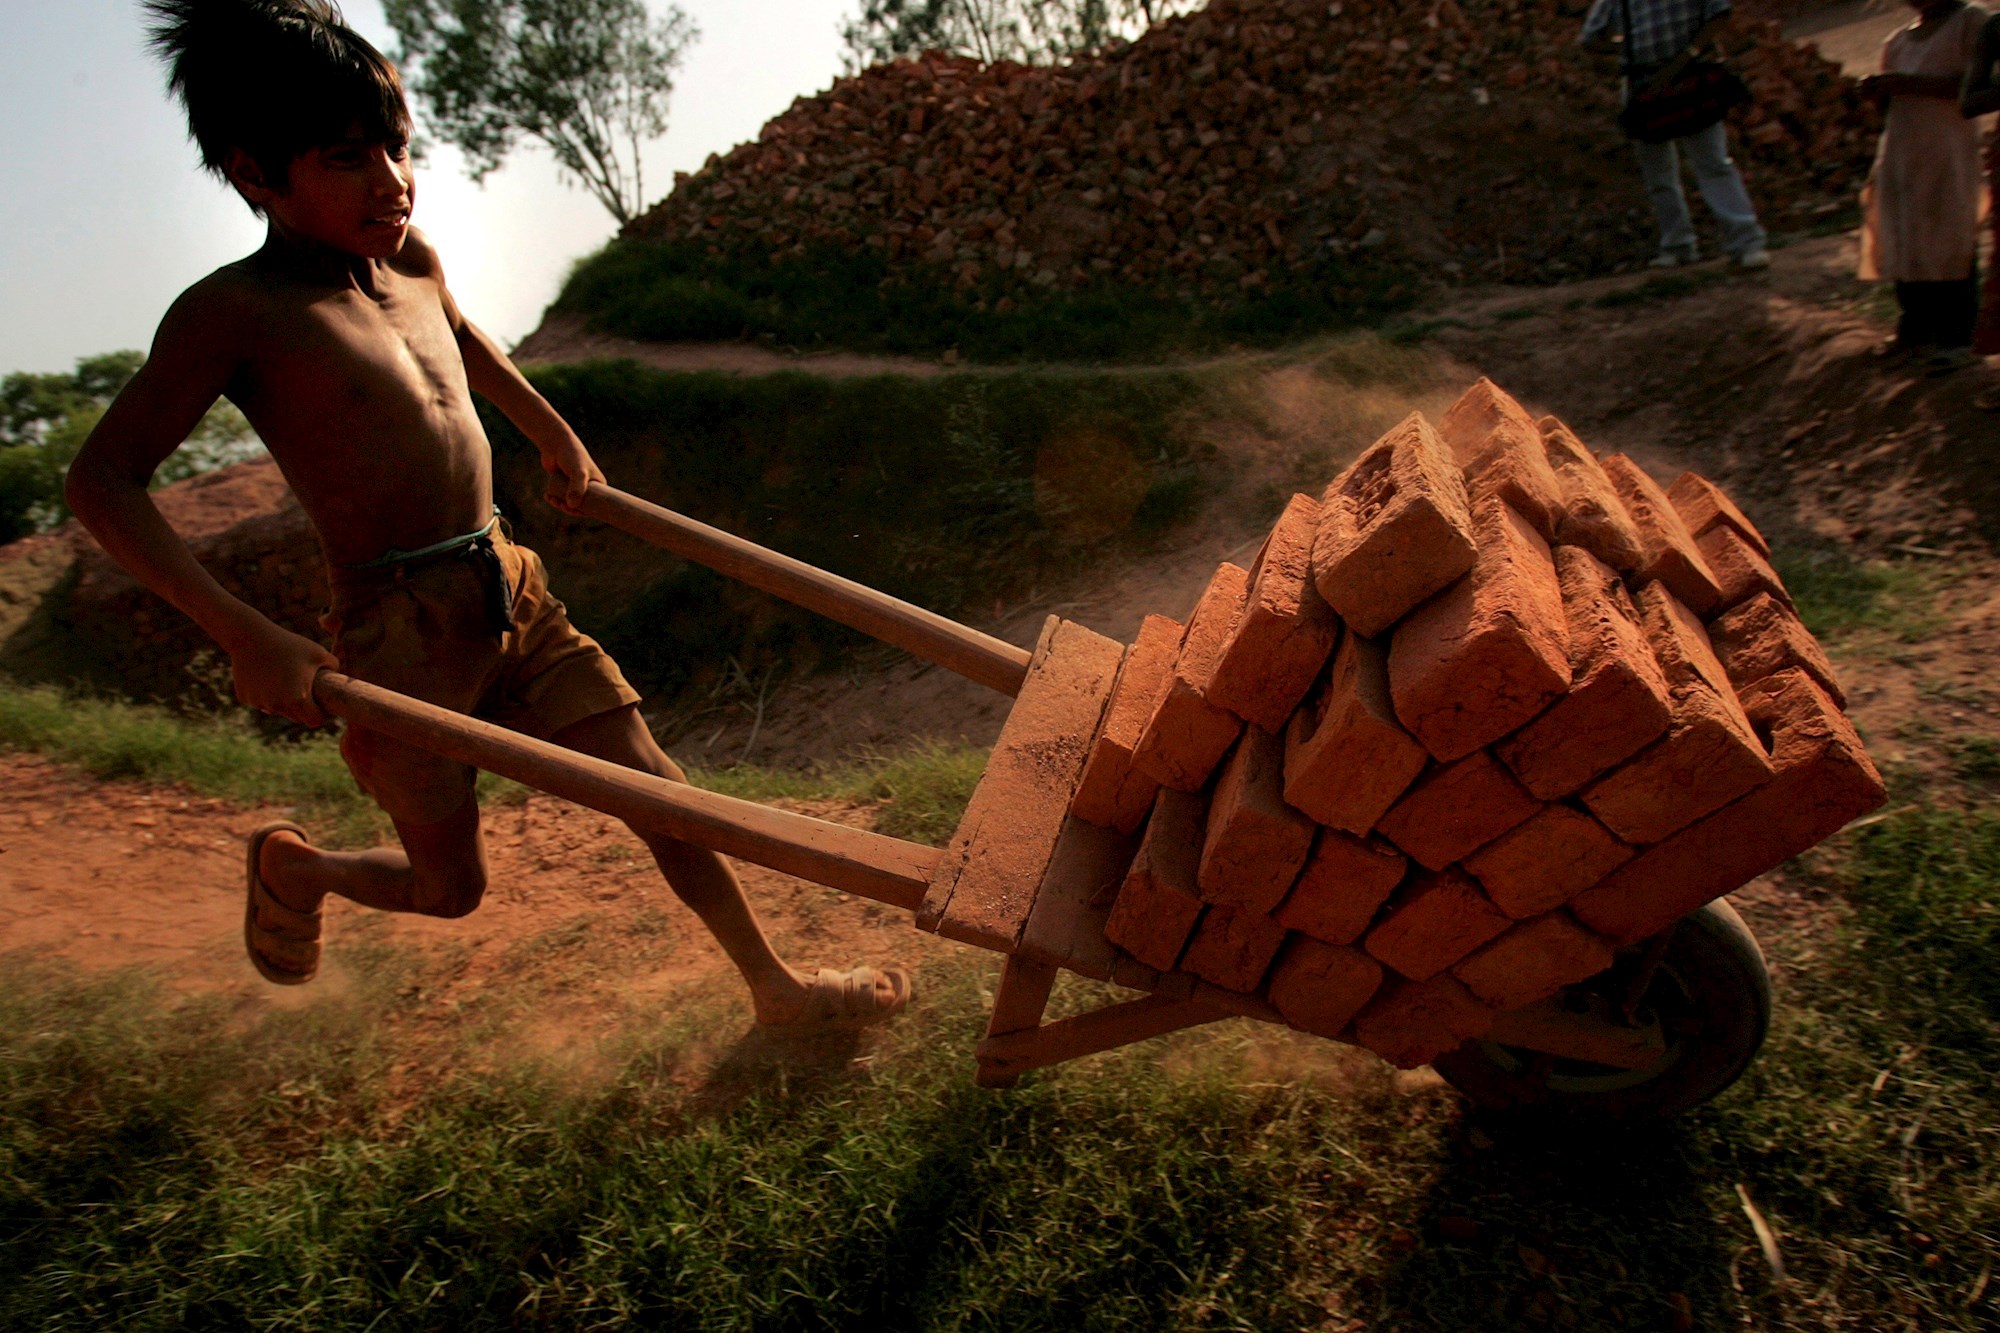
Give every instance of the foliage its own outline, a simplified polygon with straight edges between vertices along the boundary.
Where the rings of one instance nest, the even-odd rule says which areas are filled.
[[[0,380],[0,544],[55,526],[69,515],[63,499],[63,482],[68,466],[109,404],[144,362],[144,354],[133,349],[79,359],[75,371],[43,374],[17,371]],[[211,407],[188,439],[154,474],[153,486],[165,485],[246,458],[259,447],[245,418],[225,400]]]
[[[1193,7],[1185,0],[866,0],[858,13],[843,26],[842,35],[848,46],[846,61],[851,73],[872,64],[929,50],[941,50],[989,61],[1053,62],[1103,47],[1108,41],[1142,32],[1154,22]]]
[[[384,0],[384,11],[400,42],[397,60],[414,73],[412,85],[437,133],[464,153],[475,182],[499,168],[521,134],[543,142],[564,169],[622,225],[639,215],[646,203],[641,154],[645,143],[665,133],[674,73],[699,30],[677,5],[655,19],[643,0]]]

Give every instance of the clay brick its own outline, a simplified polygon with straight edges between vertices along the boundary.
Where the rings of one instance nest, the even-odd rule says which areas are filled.
[[[1388,916],[1364,938],[1366,951],[1410,980],[1422,981],[1442,972],[1509,928],[1514,922],[1493,905],[1471,878],[1456,870],[1415,880],[1391,905]]]
[[[1272,532],[1251,572],[1246,609],[1236,625],[1207,693],[1209,701],[1274,734],[1280,734],[1333,651],[1341,626],[1311,578],[1311,551],[1319,517],[1319,504],[1309,496],[1295,494]]]
[[[1628,573],[1636,571],[1644,564],[1644,548],[1638,530],[1626,512],[1613,484],[1594,454],[1561,422],[1551,415],[1538,422],[1547,456],[1561,484],[1564,510],[1555,535],[1556,543],[1581,547],[1612,568]]]
[[[1328,944],[1312,938],[1293,938],[1272,972],[1267,997],[1293,1028],[1328,1038],[1338,1037],[1382,984],[1383,968],[1359,949]]]
[[[1245,993],[1256,992],[1285,938],[1286,931],[1266,915],[1221,906],[1211,906],[1206,910],[1182,959],[1180,968],[1225,989]]]
[[[1521,924],[1455,967],[1452,972],[1481,1001],[1502,1011],[1517,1009],[1554,995],[1564,987],[1597,975],[1612,965],[1614,952],[1608,943],[1580,926],[1564,912],[1553,912]]]
[[[1504,767],[1483,750],[1449,765],[1433,768],[1380,822],[1377,831],[1428,870],[1443,870],[1528,819],[1541,807]]]
[[[1641,588],[1636,600],[1647,641],[1673,695],[1700,684],[1733,703],[1734,692],[1728,676],[1715,652],[1709,634],[1699,619],[1662,585],[1655,583]],[[1737,716],[1743,717],[1741,705],[1734,705]]]
[[[1740,695],[1757,682],[1787,668],[1803,669],[1843,708],[1846,700],[1832,665],[1817,641],[1791,608],[1768,596],[1756,596],[1718,618],[1708,628],[1714,653]]]
[[[1392,978],[1354,1020],[1354,1037],[1360,1044],[1401,1069],[1418,1068],[1489,1030],[1497,1014],[1448,974],[1420,984]]]
[[[1682,474],[1668,491],[1669,498],[1687,529],[1698,538],[1720,525],[1731,528],[1768,560],[1771,551],[1768,541],[1726,493],[1707,479],[1691,471]]]
[[[1204,906],[1198,892],[1197,871],[1205,803],[1200,796],[1162,790],[1135,858],[1116,897],[1103,931],[1108,939],[1143,964],[1164,971],[1173,970]]]
[[[1447,448],[1420,414],[1413,414],[1378,441],[1330,485],[1324,497],[1312,554],[1313,573],[1319,591],[1352,630],[1367,637],[1379,634],[1428,597],[1450,585],[1471,566],[1477,551],[1463,478]]]
[[[958,941],[1011,953],[1016,946],[1068,816],[1069,805],[1109,698],[1123,654],[1122,645],[1083,626],[1052,616],[1047,621],[1026,678],[963,818],[933,871],[917,916],[919,926]]]
[[[1487,496],[1499,497],[1526,519],[1546,539],[1553,540],[1565,506],[1560,482],[1551,467],[1536,423],[1517,401],[1483,377],[1467,390],[1438,423],[1437,432],[1465,473],[1469,499],[1475,504]]]
[[[1547,544],[1505,504],[1488,498],[1474,513],[1480,555],[1465,578],[1411,615],[1396,631],[1389,652],[1389,687],[1398,719],[1441,761],[1455,760],[1524,726],[1566,690],[1570,680],[1567,627],[1558,578]]]
[[[1554,553],[1570,638],[1571,685],[1567,693],[1521,731],[1499,743],[1494,750],[1536,797],[1548,801],[1567,795],[1664,734],[1670,720],[1671,702],[1667,684],[1639,623],[1637,611],[1616,572],[1588,552],[1574,546],[1560,546]]]
[[[1197,605],[1134,754],[1134,766],[1164,786],[1183,791],[1199,791],[1237,736],[1242,725],[1234,715],[1210,703],[1205,696],[1248,591],[1248,573],[1236,565],[1225,563],[1219,567]]]
[[[1478,879],[1489,898],[1508,916],[1520,921],[1552,910],[1598,882],[1632,856],[1634,851],[1589,815],[1564,805],[1550,805],[1511,831],[1465,859],[1465,869]]]
[[[1155,701],[1170,672],[1184,628],[1177,622],[1166,617],[1148,614],[1122,663],[1105,716],[1071,807],[1072,814],[1088,822],[1132,834],[1145,819],[1159,789],[1159,782],[1134,767],[1132,760]]]
[[[1883,803],[1887,791],[1847,718],[1805,671],[1789,669],[1756,682],[1745,694],[1755,725],[1771,735],[1776,776],[1761,787],[1645,852],[1572,902],[1570,909],[1584,924],[1622,946],[1648,937],[1697,907],[1777,867]]]
[[[1209,902],[1268,914],[1282,901],[1310,852],[1317,827],[1309,818],[1283,801],[1283,741],[1259,727],[1250,725],[1223,768],[1210,803],[1197,881],[1203,898]]]
[[[1308,705],[1293,715],[1286,736],[1284,799],[1319,823],[1358,835],[1367,833],[1426,766],[1427,752],[1396,720],[1389,692],[1386,657],[1380,644],[1350,632],[1342,639],[1327,680]]]
[[[1767,594],[1789,605],[1791,599],[1781,580],[1767,559],[1733,528],[1725,525],[1714,527],[1697,538],[1697,543],[1715,576],[1722,593],[1717,611],[1729,609],[1758,594]]]
[[[1280,924],[1329,944],[1350,944],[1362,937],[1378,910],[1404,878],[1408,860],[1381,838],[1360,839],[1336,829],[1325,829],[1275,918]]]
[[[1706,616],[1719,604],[1721,589],[1677,510],[1655,481],[1631,459],[1621,454],[1607,457],[1601,463],[1640,536],[1645,559],[1636,574],[1641,579],[1657,579],[1665,583],[1671,592],[1698,613]]]

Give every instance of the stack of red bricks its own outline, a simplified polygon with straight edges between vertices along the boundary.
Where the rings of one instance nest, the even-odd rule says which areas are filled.
[[[1652,225],[1616,129],[1617,71],[1575,43],[1583,7],[1569,0],[1443,0],[1418,6],[1375,0],[1215,0],[1197,13],[1157,23],[1138,40],[1051,67],[933,55],[875,66],[796,103],[751,141],[709,161],[630,228],[639,237],[701,245],[745,263],[799,262],[823,247],[881,256],[891,282],[976,287],[1008,303],[1108,279],[1226,296],[1368,257],[1438,281],[1555,280],[1622,267],[1652,239]],[[1879,116],[1838,65],[1784,39],[1775,23],[1743,23],[1731,40],[1757,100],[1737,113],[1739,154],[1763,215],[1800,221],[1844,205],[1872,161]]]
[[[1666,491],[1626,456],[1597,457],[1554,417],[1538,421],[1483,379],[1434,426],[1415,414],[1370,448],[1317,499],[1295,495],[1250,569],[1221,565],[1185,625],[1152,615],[1125,656],[1069,809],[1078,820],[1142,836],[1104,927],[1109,941],[1140,964],[1267,1000],[1296,1028],[1357,1041],[1402,1066],[1419,1065],[1486,1030],[1497,1013],[1538,1002],[1611,966],[1614,955],[1816,843],[1883,800],[1883,785],[1847,718],[1836,674],[1796,614],[1760,533],[1719,488],[1689,472]]]

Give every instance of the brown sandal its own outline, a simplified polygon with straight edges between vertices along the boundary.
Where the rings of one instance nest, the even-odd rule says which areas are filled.
[[[301,913],[277,900],[259,874],[261,850],[271,835],[281,832],[291,832],[309,842],[304,828],[288,821],[277,821],[258,829],[249,839],[246,866],[247,887],[244,926],[246,950],[254,967],[265,980],[282,985],[300,985],[314,979],[320,959],[321,912]]]

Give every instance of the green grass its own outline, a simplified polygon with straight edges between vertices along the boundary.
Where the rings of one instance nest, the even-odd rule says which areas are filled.
[[[0,678],[0,749],[31,751],[74,765],[94,777],[183,786],[195,792],[248,805],[271,803],[290,806],[324,844],[339,846],[369,845],[392,835],[391,827],[371,800],[356,789],[331,734],[277,741],[261,735],[242,713],[199,719],[160,708],[76,695],[47,686],[24,687]],[[688,773],[694,784],[752,801],[845,799],[881,803],[878,826],[886,834],[939,844],[951,833],[985,766],[985,750],[921,741],[906,749],[871,755],[813,774],[746,766]],[[492,774],[480,774],[479,797],[487,805],[519,803],[530,789]]]
[[[791,348],[839,347],[873,351],[930,354],[954,348],[971,360],[987,362],[1121,362],[1214,351],[1237,345],[1269,346],[1317,334],[1367,325],[1415,300],[1417,286],[1386,257],[1329,259],[1313,271],[1289,276],[1282,286],[1208,301],[1177,290],[1136,287],[1107,279],[1090,287],[1007,290],[998,285],[959,290],[947,276],[921,273],[892,277],[890,266],[877,255],[834,249],[774,262],[764,254],[719,254],[702,245],[623,238],[576,265],[555,304],[559,310],[580,314],[605,331],[655,341],[760,340]]]
[[[1805,622],[1819,637],[1885,637],[1903,643],[1921,642],[1941,623],[1935,604],[1940,579],[1946,575],[1935,566],[1904,562],[1858,561],[1840,550],[1825,547],[1781,546],[1773,550],[1773,562]]]

